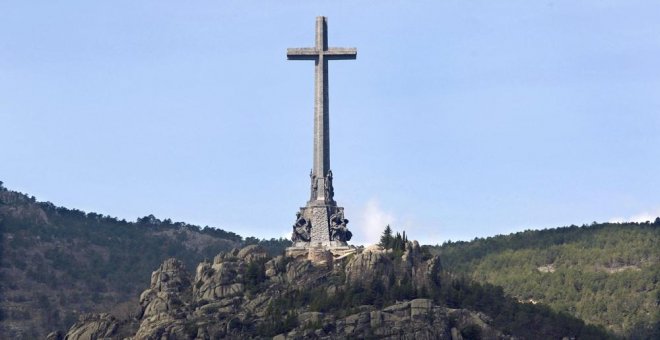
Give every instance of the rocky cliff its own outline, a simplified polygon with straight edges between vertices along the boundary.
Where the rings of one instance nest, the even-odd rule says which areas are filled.
[[[119,319],[107,314],[85,315],[65,333],[53,332],[48,338],[76,340],[106,338],[161,339],[275,338],[280,339],[318,338],[323,339],[360,338],[411,339],[512,339],[515,334],[498,328],[492,317],[482,312],[460,308],[451,308],[434,297],[433,291],[439,291],[442,283],[440,258],[422,253],[417,242],[408,242],[404,254],[396,254],[378,247],[360,248],[353,254],[329,261],[312,261],[308,259],[279,256],[270,258],[261,246],[254,245],[217,255],[212,261],[204,261],[198,265],[193,275],[188,273],[180,261],[168,258],[152,275],[150,286],[139,296],[139,307],[129,319]]]

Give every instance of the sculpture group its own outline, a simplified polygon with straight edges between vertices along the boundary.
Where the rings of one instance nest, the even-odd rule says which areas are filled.
[[[351,239],[352,234],[347,227],[349,220],[344,217],[343,208],[330,216],[329,221],[329,233],[331,241],[345,242]],[[302,216],[301,212],[296,212],[296,221],[293,226],[292,241],[297,242],[312,242],[311,226],[310,222]]]
[[[354,48],[329,48],[327,42],[327,19],[323,17],[316,17],[316,45],[312,48],[291,48],[287,50],[287,59],[292,60],[315,60],[315,97],[314,120],[314,157],[313,168],[310,174],[310,198],[305,207],[300,208],[293,226],[292,240],[295,247],[308,247],[315,246],[338,247],[346,246],[346,241],[351,240],[352,234],[347,228],[348,220],[344,215],[344,208],[338,206],[334,199],[333,176],[330,165],[328,78],[328,60],[355,59],[358,51]]]

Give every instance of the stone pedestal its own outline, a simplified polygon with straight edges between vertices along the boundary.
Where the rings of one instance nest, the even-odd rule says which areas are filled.
[[[346,242],[334,240],[331,240],[331,217],[335,214],[339,214],[343,217],[343,208],[332,204],[327,204],[322,201],[314,201],[308,203],[307,207],[300,208],[300,215],[310,224],[310,239],[308,243],[315,244],[345,246]]]
[[[285,256],[301,259],[307,259],[316,265],[332,265],[333,261],[340,259],[357,252],[357,248],[353,246],[349,246],[344,242],[329,242],[325,244],[320,243],[298,242],[291,247],[288,247],[285,252]]]
[[[338,207],[334,201],[330,203],[319,200],[314,201],[309,201],[306,207],[300,208],[299,217],[299,221],[303,220],[309,236],[307,240],[296,239],[295,229],[294,225],[294,242],[292,246],[286,249],[285,255],[296,258],[304,258],[309,260],[318,265],[331,264],[333,259],[343,257],[348,254],[356,252],[356,247],[348,245],[344,239],[338,239],[332,240],[332,232],[333,228],[341,227],[337,224],[338,218],[342,221],[344,229],[349,220],[343,219],[343,207]]]
[[[329,227],[329,219],[330,215],[328,211],[331,207],[325,206],[310,206],[312,207],[303,208],[301,209],[303,217],[306,217],[311,224],[311,238],[312,242],[330,242]]]

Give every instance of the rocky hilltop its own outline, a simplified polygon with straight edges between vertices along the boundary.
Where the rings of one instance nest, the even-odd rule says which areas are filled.
[[[136,295],[144,289],[144,278],[167,258],[175,257],[191,268],[205,258],[211,258],[219,252],[256,243],[260,244],[273,254],[280,253],[291,242],[283,240],[266,241],[248,237],[244,238],[234,233],[215,228],[197,226],[149,215],[130,222],[101,214],[60,207],[48,202],[40,202],[35,197],[6,189],[0,180],[0,339],[43,339],[51,330],[67,328],[84,313],[110,311],[120,318],[129,313]]]
[[[489,309],[490,314],[474,309],[462,308],[449,300],[462,301],[457,291],[463,290],[463,298],[478,292],[482,303],[489,303],[492,299],[509,300],[454,279],[443,273],[440,258],[424,252],[417,242],[407,242],[404,252],[398,253],[376,246],[356,249],[355,253],[336,258],[316,254],[314,258],[283,256],[270,257],[261,246],[253,245],[218,254],[212,261],[199,262],[193,275],[176,259],[168,259],[152,274],[149,288],[140,294],[138,307],[131,316],[123,319],[107,314],[86,314],[66,332],[52,332],[48,338],[76,340],[105,338],[156,339],[273,338],[278,339],[318,338],[323,339],[358,338],[421,339],[507,339],[542,335],[560,338],[591,335],[605,339],[607,334],[586,326],[577,319],[556,318],[547,310],[531,310],[539,316],[520,327],[514,325],[518,320],[512,317],[509,324]],[[520,329],[529,329],[532,333],[522,335]],[[517,315],[527,309],[518,308]],[[501,309],[499,314],[509,313]]]

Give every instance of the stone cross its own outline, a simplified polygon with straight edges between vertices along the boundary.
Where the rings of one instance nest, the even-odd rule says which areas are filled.
[[[355,48],[328,48],[327,23],[326,17],[320,16],[316,18],[316,46],[311,48],[287,48],[287,60],[315,60],[315,95],[314,118],[314,148],[312,178],[312,196],[309,201],[332,201],[332,197],[328,197],[328,190],[323,189],[329,187],[332,191],[332,183],[326,183],[329,173],[331,179],[330,166],[329,119],[328,72],[328,60],[356,59],[357,52]]]
[[[314,146],[314,154],[313,169],[311,173],[310,199],[305,207],[301,207],[293,227],[292,239],[295,249],[321,246],[336,249],[346,247],[353,234],[347,229],[348,220],[344,215],[344,208],[338,206],[334,200],[333,175],[330,168],[329,127],[328,79],[328,61],[342,59],[356,59],[357,52],[355,48],[328,48],[327,23],[326,17],[316,17],[316,46],[312,48],[293,48],[287,49],[287,59],[292,60],[315,60],[315,66]]]

